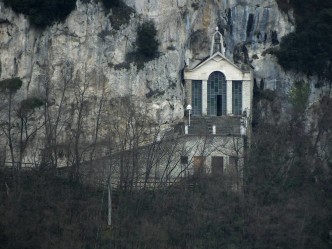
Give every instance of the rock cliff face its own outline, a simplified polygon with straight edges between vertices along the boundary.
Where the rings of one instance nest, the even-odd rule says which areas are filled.
[[[267,85],[272,85],[276,81],[284,81],[287,77],[270,54],[265,51],[278,44],[281,37],[293,30],[293,22],[292,13],[282,13],[274,0],[257,0],[253,1],[239,0],[169,0],[165,1],[145,0],[125,0],[126,4],[134,9],[135,13],[131,15],[129,24],[121,26],[120,30],[116,30],[109,17],[113,12],[106,13],[101,3],[83,3],[77,0],[77,6],[64,23],[55,24],[42,32],[35,30],[24,16],[15,13],[1,4],[0,15],[0,33],[1,79],[17,76],[23,79],[25,84],[22,96],[41,93],[46,80],[53,85],[61,85],[65,76],[73,81],[87,81],[91,90],[105,83],[113,96],[135,95],[147,100],[153,108],[159,110],[162,124],[180,120],[183,116],[183,91],[181,73],[186,61],[190,67],[209,54],[210,38],[216,26],[223,32],[227,56],[237,62],[245,60],[253,66],[255,75],[259,80],[264,78]],[[134,50],[137,24],[149,19],[154,21],[157,29],[161,55],[156,59],[145,64],[141,71],[132,63],[126,65],[126,54]]]

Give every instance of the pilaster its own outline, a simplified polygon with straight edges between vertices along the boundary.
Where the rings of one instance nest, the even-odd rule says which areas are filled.
[[[192,81],[190,80],[185,80],[186,88],[185,86],[186,102],[185,104],[188,105],[190,105],[188,104],[192,105]]]
[[[251,85],[251,81],[243,81],[242,88],[242,111],[247,110],[248,113],[249,111],[248,116],[251,112],[251,96],[252,92]]]
[[[207,86],[207,82],[208,81],[204,80],[202,82],[202,115],[207,115],[207,89],[208,91]]]
[[[227,115],[229,115],[233,113],[232,106],[232,82],[231,80],[227,80],[226,85],[227,83],[227,110],[226,108],[227,112]]]

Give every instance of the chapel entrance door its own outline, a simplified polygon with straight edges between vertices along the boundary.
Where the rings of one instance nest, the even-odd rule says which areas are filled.
[[[226,97],[227,90],[226,79],[223,73],[216,71],[212,73],[211,73],[208,79],[207,86],[207,115],[212,116],[219,116],[226,115]]]
[[[222,95],[217,95],[217,116],[222,116]]]

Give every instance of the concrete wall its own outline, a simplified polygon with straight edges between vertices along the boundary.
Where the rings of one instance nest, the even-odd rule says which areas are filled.
[[[178,181],[183,177],[192,176],[195,174],[194,164],[195,156],[201,156],[205,158],[204,167],[204,174],[210,176],[212,172],[211,165],[211,161],[212,157],[217,156],[224,158],[224,167],[223,176],[234,179],[234,181],[241,181],[243,174],[243,152],[244,148],[243,137],[239,136],[189,136],[178,137],[141,147],[134,151],[132,150],[124,151],[114,154],[109,157],[104,157],[91,163],[91,165],[87,164],[82,165],[82,172],[86,172],[83,176],[86,182],[106,182],[111,169],[111,175],[112,179],[114,185],[120,184],[120,177],[122,173],[122,185],[125,180],[127,173],[128,175],[129,184],[133,184],[133,187],[143,187],[145,180],[149,184],[167,184]],[[238,157],[239,164],[237,169],[229,164],[229,157]],[[181,163],[181,156],[188,156],[188,164]],[[108,167],[111,160],[111,168]],[[121,166],[123,170],[121,174]]]
[[[224,173],[230,172],[233,170],[229,166],[229,157],[237,157],[241,163],[241,168],[243,164],[243,160],[244,144],[243,137],[239,136],[200,136],[202,137],[194,136],[186,136],[186,148],[190,148],[189,153],[187,154],[189,162],[188,169],[191,174],[195,173],[194,172],[194,156],[201,156],[205,157],[205,162],[204,164],[206,173],[209,174],[212,172],[211,165],[212,157],[219,156],[224,158]]]

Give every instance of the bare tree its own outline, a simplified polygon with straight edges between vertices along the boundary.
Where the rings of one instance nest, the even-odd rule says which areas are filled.
[[[66,108],[70,93],[70,86],[72,81],[73,69],[73,65],[68,61],[64,61],[64,66],[61,71],[60,74],[61,79],[59,84],[53,84],[50,79],[51,76],[54,72],[47,71],[45,74],[45,79],[43,79],[43,88],[45,101],[44,102],[45,143],[44,149],[42,155],[42,160],[41,164],[43,167],[58,168],[58,163],[59,155],[65,154],[59,148],[59,137],[63,134],[67,118],[69,117],[65,113],[67,109]]]
[[[36,116],[35,109],[43,106],[43,102],[40,98],[34,97],[30,97],[20,102],[20,106],[17,111],[17,116],[20,120],[19,125],[19,143],[18,166],[17,164],[18,169],[22,169],[23,156],[30,142],[37,136],[37,132],[44,126],[44,123],[30,124],[32,119],[37,121],[40,117]]]
[[[109,136],[113,138],[112,144],[113,151],[113,155],[116,155],[116,163],[119,167],[118,168],[120,187],[129,190],[134,187],[136,180],[139,176],[141,167],[139,155],[140,147],[146,145],[150,142],[152,125],[151,121],[147,115],[143,115],[142,113],[147,112],[146,106],[137,107],[132,100],[129,98],[121,98],[113,99],[111,102],[109,117],[109,125],[108,123]]]
[[[5,97],[6,101],[5,105],[7,106],[7,113],[1,123],[1,128],[3,132],[3,133],[7,139],[10,151],[10,152],[12,167],[15,168],[15,158],[14,145],[13,130],[14,126],[13,119],[13,112],[14,96],[17,91],[21,88],[23,82],[18,78],[14,78],[12,79],[8,79],[0,81],[0,90],[4,97]]]

